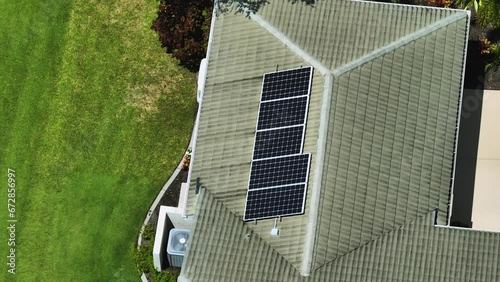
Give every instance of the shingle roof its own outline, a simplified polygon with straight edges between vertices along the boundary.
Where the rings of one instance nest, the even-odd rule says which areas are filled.
[[[275,70],[278,64],[281,69],[294,68],[300,65],[309,65],[306,61],[285,47],[282,42],[264,29],[257,23],[239,15],[226,15],[218,17],[215,26],[212,51],[209,60],[205,92],[202,105],[198,136],[194,154],[191,187],[195,187],[196,178],[200,177],[201,182],[212,194],[223,202],[232,212],[242,218],[249,175],[263,73]],[[302,262],[307,216],[296,216],[284,219],[283,235],[275,247],[292,263],[299,267]],[[323,91],[324,78],[319,72],[315,71],[313,81],[304,152],[315,152]],[[196,200],[195,193],[189,192],[188,215],[193,213]],[[251,225],[259,233],[267,235],[269,230],[268,224]],[[310,170],[310,176],[314,175],[314,167]],[[306,205],[306,214],[310,206]]]
[[[421,215],[438,208],[441,212],[439,222],[446,223],[457,113],[463,60],[463,52],[467,23],[467,17],[456,17],[452,22],[441,28],[423,35],[407,44],[379,56],[353,69],[342,73],[335,77],[325,162],[317,237],[315,248],[315,267],[319,266],[340,256]],[[449,42],[449,34],[456,34],[453,44]]]
[[[184,278],[193,281],[330,281],[330,277],[348,281],[364,280],[397,281],[406,274],[421,281],[433,268],[423,255],[406,258],[424,261],[424,266],[408,272],[385,263],[393,247],[411,249],[416,237],[390,237],[402,230],[439,230],[424,232],[440,234],[452,244],[458,240],[451,233],[463,232],[421,223],[433,210],[438,209],[437,223],[447,224],[454,148],[469,16],[463,11],[348,1],[317,1],[313,7],[276,0],[248,19],[241,15],[220,15],[215,21],[207,77],[193,162],[192,178],[187,213],[195,216],[196,224],[182,273]],[[283,218],[279,225],[281,232],[279,239],[269,236],[275,220],[262,220],[256,224],[242,222],[263,73],[275,70],[277,65],[282,69],[294,68],[301,65],[315,66],[304,148],[313,155],[304,215]],[[498,246],[498,234],[464,232],[465,236],[493,238],[487,244]],[[199,196],[193,192],[198,176],[204,188]],[[443,263],[436,275],[444,275],[444,262],[437,258],[433,263]],[[389,254],[381,259],[382,254],[376,245],[381,243]],[[434,244],[432,238],[422,238],[429,245]],[[398,253],[398,260],[404,260],[405,253]],[[454,248],[445,249],[452,255]],[[492,269],[498,274],[498,265]]]
[[[277,252],[268,246],[264,240],[209,193],[202,189],[195,219],[198,223],[194,229],[189,246],[190,250],[185,258],[180,281],[257,281],[261,282],[272,281],[294,282],[317,281],[344,281],[348,282],[363,281],[379,282],[396,281],[482,281],[486,282],[499,281],[500,275],[500,233],[484,232],[458,228],[438,227],[433,225],[434,217],[433,212],[422,215],[394,230],[319,268],[308,277],[304,277]]]
[[[293,5],[287,0],[274,0],[259,11],[259,15],[279,30],[309,54],[325,65],[328,69],[333,70],[375,50],[383,47],[406,36],[426,27],[451,15],[457,14],[456,10],[446,9],[439,9],[417,6],[385,4],[375,2],[340,0],[316,0],[313,7],[299,4]],[[461,16],[466,16],[466,12],[458,12]]]

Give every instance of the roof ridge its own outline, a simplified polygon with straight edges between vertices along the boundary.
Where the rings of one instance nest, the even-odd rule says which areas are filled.
[[[466,17],[470,17],[470,11],[464,11],[463,13],[457,12],[453,14],[424,27],[393,42],[370,53],[350,62],[339,67],[333,70],[332,72],[336,77],[344,74],[364,64],[399,48],[430,34]]]
[[[206,188],[202,186],[202,188],[201,186],[199,192],[196,196],[202,199],[205,197],[209,196],[218,203],[222,205],[225,210],[238,219],[242,220],[241,219],[238,215],[230,210],[224,203],[224,202],[219,199],[212,193]],[[198,201],[198,199],[197,198],[194,216],[196,221],[197,217],[197,216],[200,212],[200,210],[202,205],[202,201]],[[252,232],[254,232],[253,229]]]
[[[291,51],[310,64],[316,69],[320,71],[322,75],[326,75],[330,73],[330,69],[325,66],[313,56],[304,50],[274,26],[257,14],[252,13],[249,17],[253,20],[287,46]]]
[[[319,204],[321,195],[323,171],[327,142],[328,125],[330,117],[332,93],[333,91],[334,77],[330,72],[325,76],[325,80],[322,106],[320,116],[319,130],[318,132],[315,171],[311,189],[309,218],[307,226],[302,264],[302,266],[300,271],[302,275],[306,276],[310,275],[313,262],[314,250],[314,246],[316,239],[316,231],[320,206]]]
[[[389,231],[390,232],[383,233],[379,236],[343,254],[338,256],[334,259],[333,260],[326,263],[315,269],[316,270],[317,270],[326,266],[351,253],[356,251],[361,248],[374,242],[379,240],[388,235],[410,225],[431,215],[433,219],[434,217],[433,213],[435,213],[435,209],[434,209],[424,214],[418,215],[417,216],[417,217]],[[435,226],[437,225],[431,224]]]

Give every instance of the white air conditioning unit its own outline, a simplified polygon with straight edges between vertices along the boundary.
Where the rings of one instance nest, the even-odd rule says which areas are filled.
[[[184,255],[185,255],[188,243],[190,231],[189,230],[172,228],[169,234],[167,249],[167,255],[170,266],[177,267],[181,267],[183,262]]]

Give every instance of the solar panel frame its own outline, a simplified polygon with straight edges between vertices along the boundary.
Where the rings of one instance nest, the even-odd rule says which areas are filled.
[[[292,126],[280,128],[273,128],[273,129],[257,131],[254,144],[253,160],[257,160],[267,158],[297,154],[301,154],[302,152],[305,132],[305,125],[299,125],[297,126]],[[293,142],[299,138],[294,138],[296,134],[300,134],[300,143]]]
[[[314,72],[314,68],[311,66],[307,66],[309,67],[300,67],[293,69],[289,69],[292,70],[306,68],[306,69],[310,69],[309,86],[308,86],[306,107],[305,111],[304,120],[304,129],[302,141],[301,148],[304,146],[306,129],[306,124],[308,117],[310,98],[311,91],[312,85],[312,81]],[[266,75],[278,72],[281,72],[279,71],[274,71],[276,72],[272,72],[264,73],[262,81],[261,89],[261,93],[259,105],[259,109],[257,117],[256,126],[255,128],[257,129],[255,134],[254,135],[254,148],[252,151],[252,160],[254,160],[255,144],[257,135],[257,131],[261,131],[262,130],[258,130],[258,126],[260,115],[260,110],[262,102],[262,96],[264,85],[264,80]],[[302,149],[301,150],[301,154],[302,153]]]
[[[247,221],[254,220],[258,220],[262,219],[303,214],[305,210],[305,202],[307,190],[307,183],[299,183],[281,187],[248,191],[248,192],[245,210],[243,220]],[[286,197],[288,193],[289,196],[293,189],[291,197]],[[297,199],[301,199],[298,201],[294,201]]]
[[[269,188],[290,185],[297,183],[302,183],[306,181],[308,177],[311,156],[311,153],[301,154],[282,156],[251,161],[250,175],[248,183],[248,190],[252,190]],[[289,175],[290,171],[294,173],[294,175]],[[300,166],[306,164],[306,167]],[[268,173],[261,173],[263,172],[270,172]],[[270,179],[272,175],[274,178]],[[280,177],[276,177],[277,174]]]
[[[275,186],[257,189],[252,190],[248,189],[247,190],[245,201],[245,206],[243,215],[243,221],[252,221],[256,220],[272,218],[289,216],[303,214],[305,210],[305,203],[307,196],[307,190],[309,179],[309,174],[311,163],[312,157],[311,153],[301,154],[302,155],[308,155],[307,167],[306,172],[306,176],[304,182],[295,183],[287,185],[279,186]],[[304,187],[304,193],[302,199],[302,208],[300,213],[290,213],[277,215],[268,217],[250,218],[246,218],[248,203],[248,196],[251,191],[271,189],[278,189],[282,187],[285,187],[293,185],[298,185],[303,183]],[[247,187],[249,187],[250,177],[249,179]],[[253,161],[252,164],[253,166]]]
[[[275,100],[263,102],[260,103],[257,127],[257,131],[261,130],[293,126],[305,124],[307,119],[307,115],[309,100],[309,96],[298,96],[292,98]]]
[[[261,92],[261,96],[260,101],[267,101],[293,97],[299,96],[303,96],[307,95],[310,91],[313,71],[313,66],[308,66],[306,67],[302,67],[280,71],[270,72],[264,74]],[[283,95],[275,95],[270,97],[266,97],[267,92],[271,92],[273,91],[267,91],[266,85],[272,85],[269,87],[272,87],[274,76],[279,77],[274,81],[278,81],[281,83],[277,86],[283,86],[283,79],[279,79],[282,77],[287,76],[287,73],[290,73],[291,81],[292,85],[288,87],[280,88],[276,91],[283,92],[288,91],[297,87],[298,86],[294,84],[296,80],[307,81],[307,85],[300,85],[301,89],[296,92],[305,91],[305,94],[291,95],[292,96],[283,97]],[[297,78],[293,76],[299,74],[305,74],[305,76],[300,76],[298,80]]]
[[[261,89],[261,94],[259,106],[259,110],[256,123],[256,132],[254,135],[254,147],[252,153],[252,160],[250,172],[251,173],[254,161],[276,158],[279,157],[272,157],[259,159],[255,159],[255,146],[258,132],[281,129],[291,127],[302,126],[302,132],[300,150],[300,155],[303,155],[303,149],[305,140],[306,126],[308,116],[310,97],[312,85],[312,81],[314,68],[311,66],[306,67],[299,67],[299,68],[276,72],[264,73]],[[305,96],[306,98],[305,109],[303,123],[299,125],[293,125],[281,127],[265,129],[258,129],[261,105],[269,102],[296,98]],[[303,69],[309,72],[308,83],[307,88],[304,95],[299,95],[286,98],[263,100],[263,92],[266,75],[293,70],[300,70]],[[250,191],[250,174],[248,181],[243,220],[246,221],[251,221],[272,218],[289,216],[303,214],[305,210],[305,206],[310,167],[312,158],[310,153],[307,153],[308,156],[307,165],[304,182],[281,186],[273,187],[268,187],[257,189],[253,189],[253,191],[271,189],[279,189],[280,187],[284,187],[296,185],[304,185],[301,207],[302,207],[300,212],[286,213],[282,213],[270,216],[260,217],[246,217],[247,211],[248,199]],[[279,156],[284,157],[289,155]]]

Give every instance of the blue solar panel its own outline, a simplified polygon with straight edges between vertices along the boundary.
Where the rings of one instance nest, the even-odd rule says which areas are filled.
[[[308,100],[308,96],[303,96],[301,97],[267,102],[261,103],[258,121],[257,130],[260,130],[274,128],[304,124],[305,122]]]
[[[296,184],[277,188],[254,190],[248,191],[247,201],[244,216],[244,220],[248,220],[261,219],[279,216],[301,214],[304,210],[304,202],[306,190],[306,184]]]
[[[296,154],[301,154],[304,132],[304,125],[297,126],[256,132],[253,160]]]
[[[299,154],[301,155],[296,155],[253,161],[250,174],[249,190],[270,187],[288,185],[296,183],[301,183],[305,182],[308,176],[309,163],[310,159],[310,154]]]
[[[264,75],[254,149],[245,209],[244,220],[252,220],[292,215],[303,213],[309,170],[312,155],[302,153],[313,68],[309,67],[295,69],[282,71]]]
[[[261,101],[265,101],[286,98],[305,95],[308,95],[310,87],[312,72],[312,67],[306,67],[266,74],[264,78]]]

